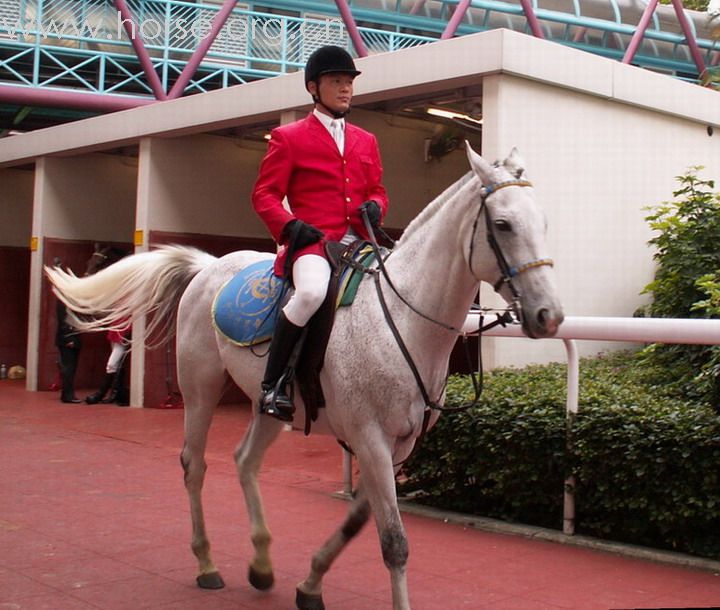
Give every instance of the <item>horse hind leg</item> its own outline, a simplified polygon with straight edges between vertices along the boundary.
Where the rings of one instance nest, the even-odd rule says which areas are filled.
[[[224,582],[210,556],[210,544],[207,534],[201,495],[207,466],[204,456],[206,448],[208,433],[215,407],[221,395],[226,378],[224,373],[219,373],[216,369],[215,374],[205,374],[195,382],[204,388],[199,392],[193,383],[191,388],[186,378],[179,376],[185,401],[185,441],[180,457],[181,464],[184,472],[184,482],[189,499],[192,525],[191,549],[198,562],[198,574],[196,581],[199,587],[209,589],[224,588]]]
[[[201,454],[191,451],[186,442],[181,453],[180,459],[184,472],[185,487],[189,497],[192,523],[192,534],[191,549],[198,561],[198,575],[195,580],[200,588],[213,589],[223,588],[225,584],[210,556],[210,545],[206,530],[201,495],[206,469],[206,464]],[[195,458],[191,457],[194,452]]]
[[[249,564],[248,581],[257,590],[267,590],[274,585],[274,577],[270,553],[272,535],[267,525],[257,478],[260,467],[266,450],[277,437],[283,425],[280,420],[255,414],[245,437],[236,450],[235,459],[240,482],[243,492],[251,528],[251,539],[255,553]]]
[[[306,580],[298,585],[296,591],[296,605],[299,610],[324,610],[324,605],[322,598],[322,579],[333,563],[347,545],[360,531],[370,518],[370,505],[363,491],[362,483],[359,483],[347,516],[341,527],[335,532],[315,554],[312,559],[310,572]]]

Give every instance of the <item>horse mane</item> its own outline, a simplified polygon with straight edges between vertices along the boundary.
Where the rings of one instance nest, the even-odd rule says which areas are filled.
[[[412,220],[403,233],[399,241],[398,239],[397,245],[404,243],[430,220],[447,201],[453,197],[473,179],[474,173],[470,171],[448,187],[433,200]]]

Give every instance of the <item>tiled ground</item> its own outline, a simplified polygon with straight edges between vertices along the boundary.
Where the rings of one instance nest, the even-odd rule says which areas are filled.
[[[247,407],[231,406],[219,408],[211,433],[205,494],[206,515],[216,561],[228,585],[221,591],[202,591],[194,586],[195,563],[189,548],[189,516],[178,456],[182,441],[182,411],[60,404],[55,394],[25,392],[21,382],[0,382],[0,610],[135,610],[145,608],[156,610],[289,610],[294,608],[295,584],[305,577],[311,552],[329,535],[343,517],[347,504],[329,495],[342,487],[341,455],[333,439],[285,432],[271,450],[260,478],[273,537],[276,586],[267,593],[254,592],[245,579],[250,547],[247,522],[231,454],[247,423]],[[477,530],[408,513],[404,518],[410,541],[409,579],[412,605],[415,610],[708,607],[720,607],[720,575],[648,562],[576,547]],[[376,610],[390,607],[389,581],[380,557],[374,526],[368,526],[350,546],[325,579],[325,600],[328,610]]]

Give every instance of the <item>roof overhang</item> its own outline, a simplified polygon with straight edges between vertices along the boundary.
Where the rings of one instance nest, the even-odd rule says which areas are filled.
[[[720,126],[720,98],[715,91],[608,59],[508,30],[499,29],[358,59],[357,64],[363,73],[356,85],[355,106],[369,106],[420,96],[441,96],[448,91],[479,86],[486,75],[508,74],[682,118],[710,126]],[[277,121],[283,112],[311,107],[301,71],[201,94],[86,119],[0,139],[0,168],[21,165],[47,155],[70,155],[114,149],[135,144],[145,137],[170,137],[209,132]]]

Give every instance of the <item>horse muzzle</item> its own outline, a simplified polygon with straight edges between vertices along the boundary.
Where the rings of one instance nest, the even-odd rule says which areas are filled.
[[[560,308],[550,307],[539,307],[529,311],[523,308],[522,314],[522,327],[524,332],[528,337],[536,339],[545,338],[549,338],[555,336],[564,319],[564,314]]]

